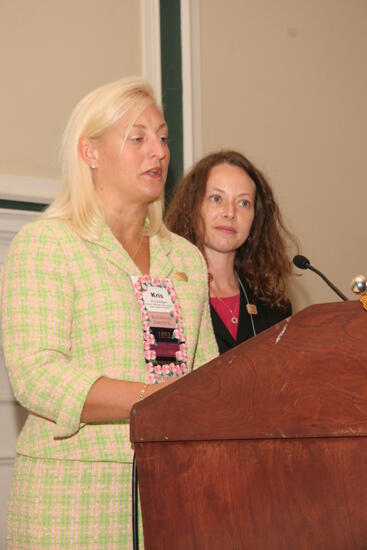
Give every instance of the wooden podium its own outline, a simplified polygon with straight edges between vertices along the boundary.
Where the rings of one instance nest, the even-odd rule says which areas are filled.
[[[278,324],[134,406],[131,413],[131,439],[135,447],[146,550],[288,550],[319,549],[342,550],[367,548],[367,315],[359,301],[312,306]]]

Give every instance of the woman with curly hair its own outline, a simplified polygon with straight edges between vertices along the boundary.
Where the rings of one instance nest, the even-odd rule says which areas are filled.
[[[287,239],[295,244],[295,239],[285,228],[270,185],[260,171],[243,155],[235,151],[221,151],[209,155],[200,160],[179,183],[166,214],[166,223],[170,230],[188,239],[202,251],[207,261],[209,273],[210,306],[213,325],[220,353],[228,350],[292,314],[292,307],[286,293],[286,283],[292,269],[287,253]]]

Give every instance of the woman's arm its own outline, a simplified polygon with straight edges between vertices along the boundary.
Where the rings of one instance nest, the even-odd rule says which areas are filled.
[[[73,323],[74,283],[71,261],[64,246],[62,229],[55,231],[51,222],[37,222],[24,227],[11,244],[1,275],[1,313],[3,342],[6,364],[16,399],[30,412],[55,423],[54,437],[67,437],[77,432],[82,422],[93,422],[128,419],[132,404],[138,401],[144,384],[103,378],[100,370],[84,364],[72,354],[71,336]],[[160,389],[161,385],[145,388],[144,397]]]
[[[90,422],[117,421],[129,418],[131,407],[142,398],[145,398],[173,382],[173,379],[161,384],[145,384],[138,382],[133,382],[123,381],[102,377],[95,382],[89,392],[85,401],[81,416],[81,421],[86,423]]]

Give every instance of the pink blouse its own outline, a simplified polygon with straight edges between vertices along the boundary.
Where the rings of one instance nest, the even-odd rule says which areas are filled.
[[[238,322],[234,323],[230,320],[234,317],[239,318],[240,300],[240,294],[238,294],[233,296],[220,298],[214,297],[210,297],[210,303],[214,308],[224,324],[232,336],[235,341],[237,338],[238,326]]]

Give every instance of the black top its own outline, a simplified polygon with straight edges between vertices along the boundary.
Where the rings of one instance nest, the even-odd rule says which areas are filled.
[[[247,302],[242,290],[240,288],[240,307],[237,337],[235,341],[218,314],[211,304],[210,307],[212,321],[214,332],[217,342],[220,354],[225,352],[237,345],[254,336],[253,330],[249,314],[246,308]],[[290,301],[286,310],[281,310],[277,307],[273,307],[266,305],[259,301],[254,300],[253,297],[246,284],[242,281],[246,291],[250,304],[256,304],[258,314],[252,316],[254,323],[256,334],[260,333],[275,324],[292,315],[292,307]]]

